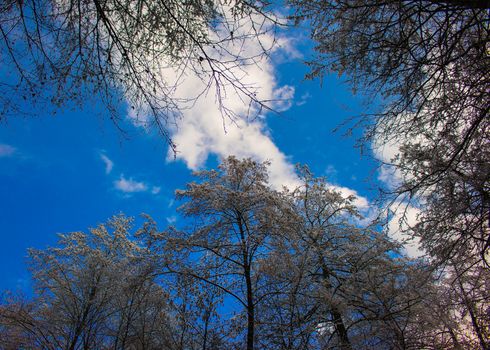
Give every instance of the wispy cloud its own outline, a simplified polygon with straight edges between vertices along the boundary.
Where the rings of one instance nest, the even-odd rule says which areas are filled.
[[[119,178],[113,182],[115,189],[126,194],[128,196],[135,193],[148,193],[154,195],[158,195],[161,191],[161,187],[152,185],[147,182],[143,181],[138,181],[130,177],[126,177],[122,173]]]
[[[308,100],[312,97],[310,93],[309,92],[305,92],[296,103],[297,106],[301,106],[307,103]]]
[[[14,147],[10,145],[6,144],[0,144],[0,157],[10,157],[14,155],[17,151],[18,150]]]
[[[289,85],[285,85],[274,90],[273,95],[274,99],[272,108],[277,112],[281,112],[289,110],[292,107],[295,93],[295,88]]]
[[[166,219],[169,225],[171,225],[177,222],[177,217],[175,216],[168,216],[170,217],[166,217]]]
[[[336,182],[337,180],[338,175],[338,171],[333,164],[328,164],[324,172],[327,179],[328,180],[332,182]]]
[[[146,183],[133,180],[133,178],[125,178],[123,174],[122,174],[118,180],[114,181],[114,185],[116,189],[125,193],[129,193],[144,192],[148,190],[148,186]]]
[[[114,188],[119,191],[129,195],[136,193],[146,192],[155,195],[159,194],[161,190],[161,187],[152,185],[144,181],[137,181],[131,177],[127,177],[123,174],[121,174],[118,179],[113,181]],[[105,173],[108,175],[113,171],[114,163],[103,151],[99,152],[99,156],[105,165]]]
[[[114,164],[113,162],[108,156],[101,152],[99,155],[101,160],[104,162],[105,166],[105,172],[106,174],[110,174],[113,168]]]

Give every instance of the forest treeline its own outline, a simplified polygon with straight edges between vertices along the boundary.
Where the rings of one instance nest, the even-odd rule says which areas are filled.
[[[85,232],[62,233],[55,247],[29,252],[34,288],[32,299],[5,292],[0,309],[0,349],[126,349],[211,350],[228,349],[488,349],[490,334],[490,273],[478,255],[469,254],[467,259],[450,260],[442,267],[435,268],[428,259],[411,259],[403,254],[400,248],[377,223],[366,226],[351,197],[347,198],[327,184],[325,179],[313,176],[306,166],[297,166],[297,173],[302,185],[293,190],[275,191],[268,182],[267,164],[229,156],[214,170],[196,172],[196,180],[175,193],[181,203],[179,226],[161,229],[148,215],[139,227],[134,227],[132,219],[121,214]]]

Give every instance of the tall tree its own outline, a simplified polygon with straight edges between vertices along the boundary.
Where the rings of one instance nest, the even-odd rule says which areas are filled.
[[[103,349],[150,348],[173,349],[171,313],[167,294],[155,281],[156,268],[144,248],[130,238],[131,219],[118,215],[104,225],[91,229],[89,233],[77,232],[61,235],[59,247],[42,250],[30,250],[36,298],[31,302],[16,301],[4,306],[0,310],[0,324],[9,332],[23,335],[20,339],[27,339],[33,348],[60,349]],[[17,348],[22,346],[22,342],[10,346]]]
[[[299,172],[302,185],[292,192],[297,214],[297,221],[289,238],[291,247],[281,255],[294,254],[304,270],[300,274],[303,287],[299,295],[306,295],[307,309],[301,311],[299,319],[316,324],[317,339],[322,349],[366,349],[405,348],[407,337],[403,330],[405,324],[409,322],[412,309],[424,296],[416,290],[425,284],[423,279],[415,279],[416,273],[398,252],[398,246],[383,233],[378,231],[373,227],[365,227],[361,224],[362,218],[353,202],[353,197],[346,197],[328,186],[324,178],[315,178],[305,166]]]
[[[482,260],[486,259],[490,245],[489,215],[490,209],[490,196],[488,179],[490,175],[489,109],[490,63],[488,56],[489,29],[488,24],[489,1],[467,1],[393,0],[378,2],[359,0],[325,1],[290,0],[297,11],[297,19],[308,19],[312,27],[312,37],[317,43],[317,55],[310,63],[312,70],[310,77],[322,76],[331,71],[346,75],[354,89],[362,88],[383,98],[379,110],[361,119],[366,127],[364,141],[372,142],[376,148],[397,147],[396,157],[386,160],[396,167],[396,173],[402,178],[400,184],[392,190],[395,195],[414,200],[424,207],[423,221],[431,221],[430,225],[417,233],[431,254],[445,261],[457,254],[477,250]]]
[[[177,197],[187,200],[180,209],[185,216],[193,218],[195,227],[188,232],[183,232],[174,240],[176,247],[187,250],[190,256],[191,265],[186,268],[186,274],[220,289],[236,303],[233,308],[244,311],[242,315],[245,319],[245,326],[237,319],[239,329],[237,334],[240,338],[244,327],[246,350],[252,350],[256,348],[258,316],[257,309],[267,296],[264,286],[264,279],[260,272],[261,264],[269,255],[271,238],[278,229],[276,217],[281,214],[280,207],[280,196],[268,187],[267,164],[253,161],[249,159],[239,160],[232,156],[223,161],[218,170],[204,171],[195,174],[202,180],[200,182],[188,184],[186,189],[177,191]]]
[[[267,307],[261,319],[267,335],[260,347],[266,349],[406,349],[415,346],[408,326],[418,323],[414,316],[419,312],[428,285],[432,283],[430,270],[403,257],[398,251],[398,245],[392,242],[385,234],[376,231],[374,227],[363,227],[361,217],[352,201],[330,187],[324,179],[314,177],[306,167],[301,167],[299,173],[302,185],[288,194],[292,214],[281,224],[289,228],[273,240],[274,249],[269,263],[272,268],[264,271],[268,276],[272,296],[266,301]]]

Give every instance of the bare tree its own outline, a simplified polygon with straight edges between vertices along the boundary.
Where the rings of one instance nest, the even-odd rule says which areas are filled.
[[[454,281],[428,294],[424,304],[437,318],[419,310],[418,322],[427,328],[416,328],[414,322],[407,320],[406,332],[415,327],[421,342],[417,346],[462,348],[469,347],[488,347],[482,325],[488,323],[485,314],[475,309],[482,297],[480,290],[469,283],[461,285],[457,281],[474,281],[475,269],[488,269],[488,256],[490,249],[490,169],[489,108],[490,68],[488,56],[488,10],[490,6],[489,1],[389,1],[381,3],[362,1],[343,1],[330,3],[293,1],[299,8],[299,12],[312,20],[319,55],[312,65],[312,76],[320,76],[328,71],[345,73],[355,88],[363,88],[382,97],[380,111],[362,117],[366,130],[364,141],[371,142],[376,149],[392,148],[395,156],[385,160],[398,178],[386,194],[393,201],[401,201],[419,208],[418,223],[406,231],[414,237],[418,237],[434,264],[447,268],[445,273],[453,274]],[[427,300],[433,300],[432,305],[437,305],[435,294],[455,302],[431,309]],[[464,324],[478,342],[473,343],[464,337],[457,323]],[[470,315],[462,320],[458,314]]]
[[[181,208],[182,213],[187,217],[195,219],[195,227],[188,232],[177,233],[174,243],[177,248],[188,252],[190,265],[184,273],[219,289],[232,301],[231,308],[244,311],[232,322],[229,339],[245,337],[246,349],[251,350],[257,348],[257,327],[259,320],[258,309],[267,297],[267,290],[264,286],[265,280],[260,272],[262,262],[266,260],[270,251],[270,242],[274,234],[279,228],[275,219],[280,214],[278,194],[269,188],[266,166],[248,159],[240,160],[230,156],[215,170],[197,172],[202,182],[189,184],[186,189],[177,191],[177,197],[187,200]]]
[[[258,99],[256,87],[243,83],[241,67],[254,63],[271,48],[265,44],[260,52],[245,54],[242,49],[243,42],[252,38],[260,41],[276,20],[265,11],[265,3],[261,1],[212,1],[208,0],[176,1],[161,1],[145,0],[137,1],[33,0],[21,1],[7,0],[0,5],[0,63],[2,67],[0,77],[0,120],[21,113],[26,103],[44,104],[45,110],[72,102],[82,104],[94,95],[100,97],[107,107],[113,122],[119,125],[118,104],[126,98],[130,107],[147,123],[154,126],[175,150],[168,131],[180,116],[182,109],[191,107],[193,101],[209,89],[215,89],[217,102],[225,116],[234,117],[224,102],[226,94],[237,93],[254,111],[266,105]],[[203,89],[190,97],[174,96],[175,89],[191,74],[203,80]]]
[[[488,12],[490,5],[489,1],[466,1],[392,0],[380,2],[357,0],[329,1],[291,0],[291,4],[297,9],[297,20],[306,19],[310,21],[318,55],[310,63],[312,70],[310,77],[320,77],[331,71],[346,75],[355,90],[361,88],[382,98],[379,112],[364,115],[359,122],[366,127],[363,141],[372,142],[376,148],[398,147],[396,158],[388,159],[403,180],[391,193],[422,205],[427,219],[435,223],[434,218],[439,217],[440,223],[418,233],[431,254],[445,261],[458,252],[477,250],[484,261],[490,245],[489,216],[490,209],[488,177],[490,177],[489,118],[490,63],[488,53],[489,30],[488,23]],[[445,220],[451,220],[451,230],[442,227]],[[463,223],[471,217],[472,224]]]
[[[421,264],[403,257],[398,251],[398,245],[394,243],[383,233],[372,227],[365,227],[360,223],[362,219],[355,206],[352,197],[347,198],[330,187],[323,178],[315,178],[306,167],[300,167],[299,176],[303,184],[293,191],[285,194],[291,207],[286,218],[282,218],[281,226],[286,227],[271,242],[273,249],[267,261],[269,269],[263,269],[271,296],[265,300],[260,311],[259,331],[263,336],[259,338],[260,347],[266,349],[406,349],[416,348],[413,335],[408,329],[421,320],[416,319],[433,283],[431,271]]]
[[[445,303],[445,308],[450,311],[452,320],[456,325],[454,338],[458,338],[458,342],[464,348],[480,348],[485,350],[490,348],[490,317],[489,313],[490,309],[490,272],[480,261],[473,258],[468,258],[463,261],[450,261],[446,274],[441,284],[440,292]]]
[[[328,186],[324,179],[315,177],[304,167],[299,173],[304,185],[291,192],[278,193],[271,190],[267,182],[266,165],[230,157],[217,170],[197,172],[202,181],[189,184],[186,189],[178,192],[178,196],[187,200],[180,210],[192,220],[191,228],[180,231],[175,229],[155,236],[156,240],[166,240],[166,250],[178,252],[166,262],[170,272],[203,282],[201,288],[216,288],[224,293],[221,308],[244,311],[222,322],[228,323],[224,339],[231,345],[238,339],[248,349],[379,349],[383,348],[408,349],[426,346],[441,329],[447,334],[456,330],[453,320],[443,308],[437,309],[441,319],[434,317],[427,306],[437,289],[431,270],[422,264],[403,257],[398,251],[398,246],[373,227],[363,227],[352,197],[346,198]],[[195,325],[191,319],[198,314],[185,316]],[[441,345],[446,338],[436,337]]]
[[[267,290],[270,295],[262,304],[260,310],[260,325],[259,329],[260,335],[258,342],[261,349],[294,350],[319,349],[318,336],[320,326],[313,307],[315,303],[314,295],[318,292],[315,284],[311,283],[311,276],[309,272],[310,256],[287,228],[283,237],[276,237],[273,243],[273,251],[261,272],[268,281]],[[295,215],[288,218],[287,227],[295,227],[299,218]]]
[[[302,319],[315,319],[320,343],[323,349],[355,349],[402,348],[406,338],[399,326],[409,318],[407,311],[423,296],[415,292],[415,285],[409,273],[410,269],[398,252],[398,246],[389,240],[387,236],[371,227],[364,227],[360,223],[361,217],[351,197],[346,198],[340,193],[330,188],[323,178],[315,178],[306,167],[302,167],[299,174],[303,184],[292,193],[299,219],[291,238],[297,248],[289,252],[295,252],[305,263],[303,275],[308,279],[306,284],[310,289],[303,291],[309,298],[310,307]]]
[[[58,247],[42,250],[31,250],[33,278],[35,282],[35,298],[30,302],[12,300],[0,309],[0,325],[11,334],[20,335],[13,347],[25,346],[46,349],[125,349],[129,348],[144,349],[175,349],[171,340],[172,331],[171,312],[167,294],[155,281],[155,267],[152,260],[148,258],[147,251],[130,238],[129,233],[131,220],[122,216],[116,216],[105,225],[101,225],[86,234],[79,232],[62,235]]]

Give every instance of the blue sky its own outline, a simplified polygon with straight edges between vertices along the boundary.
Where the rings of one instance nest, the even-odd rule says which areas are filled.
[[[237,126],[227,124],[225,133],[222,120],[215,107],[215,99],[212,93],[203,96],[193,109],[185,112],[179,128],[172,131],[178,147],[177,160],[172,158],[164,141],[138,124],[124,105],[120,106],[121,115],[127,115],[123,126],[128,134],[121,134],[107,119],[102,105],[93,104],[77,108],[66,108],[54,116],[40,112],[38,117],[11,117],[0,125],[0,230],[3,243],[0,247],[0,290],[15,289],[29,290],[29,275],[26,265],[27,248],[42,248],[56,243],[57,233],[85,230],[120,212],[135,216],[147,212],[163,227],[175,220],[175,210],[178,204],[173,201],[174,191],[192,180],[191,171],[215,166],[219,158],[231,154],[250,156],[259,160],[272,159],[271,178],[277,184],[294,181],[293,167],[295,163],[307,163],[315,174],[328,177],[329,181],[347,194],[356,193],[362,198],[359,203],[364,206],[374,198],[373,183],[366,182],[375,169],[376,164],[353,147],[356,139],[342,137],[341,133],[332,134],[332,129],[347,118],[362,112],[361,97],[353,96],[348,85],[344,84],[335,76],[326,77],[321,88],[319,81],[304,81],[307,69],[302,62],[309,54],[304,48],[300,50],[295,43],[284,42],[282,51],[259,64],[259,70],[247,72],[248,78],[266,86],[264,96],[284,98],[275,108],[283,111],[278,114],[268,113]],[[236,104],[232,96],[229,101],[231,105]],[[236,107],[239,114],[242,107]]]

